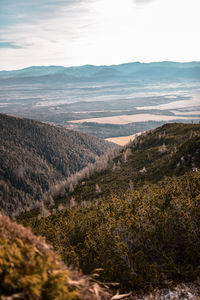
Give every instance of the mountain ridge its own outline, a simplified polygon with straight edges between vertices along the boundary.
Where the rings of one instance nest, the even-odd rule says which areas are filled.
[[[26,205],[34,206],[39,201],[45,191],[58,181],[60,181],[85,167],[90,162],[94,162],[96,158],[114,147],[114,144],[110,144],[105,141],[88,135],[28,119],[26,119],[0,114],[0,147],[1,149],[0,162],[1,209],[8,211],[17,211],[20,205],[22,210]]]
[[[78,66],[68,66],[54,65],[50,65],[44,66],[46,65],[30,66],[13,70],[0,70],[0,74],[2,72],[15,72],[29,70],[39,68],[61,68],[68,69],[85,68],[104,67],[119,67],[123,66],[124,67],[130,65],[150,65],[165,64],[172,65],[170,64],[183,65],[195,65],[200,63],[200,61],[189,61],[185,62],[171,61],[162,61],[152,62],[148,62],[132,61],[134,62],[129,62],[117,64],[100,65],[86,64]]]
[[[200,75],[200,62],[186,62],[182,63],[176,62],[169,62],[156,62],[148,63],[132,62],[123,64],[106,66],[108,65],[97,66],[93,65],[86,65],[74,67],[52,66],[34,66],[12,71],[0,71],[0,77],[3,83],[10,81],[14,83],[21,82],[20,80],[33,81],[34,82],[38,76],[38,80],[49,81],[53,77],[58,78],[55,80],[65,81],[84,80],[88,81],[95,80],[105,80],[104,76],[109,78],[113,76],[116,79],[122,79],[126,80],[129,78],[133,78],[153,80],[158,80],[160,75],[160,79],[185,79],[183,78],[199,79]],[[148,74],[154,72],[154,78],[150,78]],[[165,71],[167,74],[165,77]],[[185,74],[182,73],[183,70]]]
[[[19,216],[18,221],[27,226],[31,226],[33,233],[43,235],[51,243],[60,254],[65,262],[82,269],[85,274],[91,274],[96,268],[100,269],[99,279],[105,282],[119,282],[121,291],[127,292],[131,290],[159,288],[166,286],[166,282],[172,281],[174,284],[192,281],[198,278],[200,259],[199,253],[200,245],[199,219],[200,165],[200,124],[181,124],[176,123],[164,125],[139,136],[112,158],[106,160],[104,167],[91,170],[86,177],[69,189],[56,195],[54,207],[46,206],[49,211],[49,215],[40,214],[40,211],[30,211]]]

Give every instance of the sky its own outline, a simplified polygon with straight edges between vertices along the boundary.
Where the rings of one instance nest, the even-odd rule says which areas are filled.
[[[47,65],[77,66],[86,64],[107,65],[138,61],[142,62],[163,61],[177,61],[181,62],[192,61],[200,61],[200,41],[199,37],[200,27],[200,0],[17,0],[0,0],[0,70],[18,69],[30,66]]]

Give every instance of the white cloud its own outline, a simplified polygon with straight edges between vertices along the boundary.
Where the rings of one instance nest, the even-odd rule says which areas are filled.
[[[114,64],[131,61],[150,61],[171,60],[182,61],[199,60],[200,46],[198,36],[198,32],[200,25],[199,13],[200,9],[200,0],[157,0],[153,1],[147,0],[75,0],[68,1],[44,0],[40,6],[38,0],[29,0],[31,10],[28,14],[28,8],[23,6],[18,12],[17,16],[11,10],[12,6],[5,6],[8,23],[4,22],[0,27],[1,43],[20,46],[18,48],[0,49],[1,53],[0,69],[13,69],[33,65],[48,65],[53,64],[66,66],[88,64]],[[138,3],[147,3],[150,5],[138,5]],[[10,3],[14,1],[6,0]]]
[[[133,2],[140,5],[141,3],[141,5],[146,4],[152,3],[153,2],[157,0],[133,0]]]

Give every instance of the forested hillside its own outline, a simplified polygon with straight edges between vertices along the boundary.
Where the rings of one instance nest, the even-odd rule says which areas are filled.
[[[95,161],[96,157],[113,148],[114,145],[103,140],[77,132],[26,119],[0,114],[0,210],[7,212],[12,212],[17,213],[23,209],[28,209],[33,208],[40,204],[41,197],[51,186],[85,167],[87,164]]]
[[[155,183],[167,176],[178,176],[183,175],[186,171],[195,170],[200,166],[200,124],[175,124],[167,124],[154,130],[145,133],[138,137],[131,143],[122,150],[118,149],[109,153],[111,155],[106,155],[101,159],[99,164],[88,166],[84,177],[79,181],[80,173],[76,173],[72,181],[74,184],[65,192],[64,196],[59,196],[59,187],[56,193],[56,205],[61,204],[67,207],[72,197],[77,204],[83,201],[92,201],[97,198],[112,196],[113,194],[123,194],[128,189],[133,190],[147,183]],[[60,195],[63,195],[63,189],[61,184],[60,189]]]
[[[112,159],[108,159],[103,169],[92,169],[86,177],[65,194],[61,196],[57,193],[54,207],[47,207],[49,211],[49,217],[43,218],[38,209],[22,215],[17,219],[24,224],[31,226],[35,233],[45,236],[48,240],[61,255],[65,262],[82,269],[84,273],[91,274],[96,268],[100,268],[99,279],[106,282],[119,282],[121,290],[128,291],[138,289],[146,290],[152,287],[160,287],[167,286],[171,283],[193,281],[199,276],[200,254],[200,203],[199,199],[200,191],[200,125],[168,124],[139,137]]]

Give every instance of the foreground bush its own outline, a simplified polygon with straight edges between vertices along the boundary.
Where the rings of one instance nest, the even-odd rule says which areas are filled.
[[[39,220],[34,219],[29,222],[35,232],[45,236],[60,253],[64,261],[82,269],[84,273],[90,274],[95,268],[102,268],[100,279],[109,282],[120,282],[122,288],[127,290],[159,285],[168,279],[178,281],[193,280],[200,275],[200,171],[190,172],[180,177],[168,177],[159,183],[146,185],[139,190],[128,191],[123,195],[97,201],[85,208],[77,207],[71,210],[66,210]]]
[[[62,262],[45,242],[41,239],[34,236],[30,230],[26,229],[22,226],[10,221],[7,217],[0,215],[0,299],[59,299],[63,300],[88,299],[98,299],[99,296],[102,299],[108,299],[108,294],[103,291],[98,285],[91,282],[89,278],[85,277],[74,271],[68,271]]]

